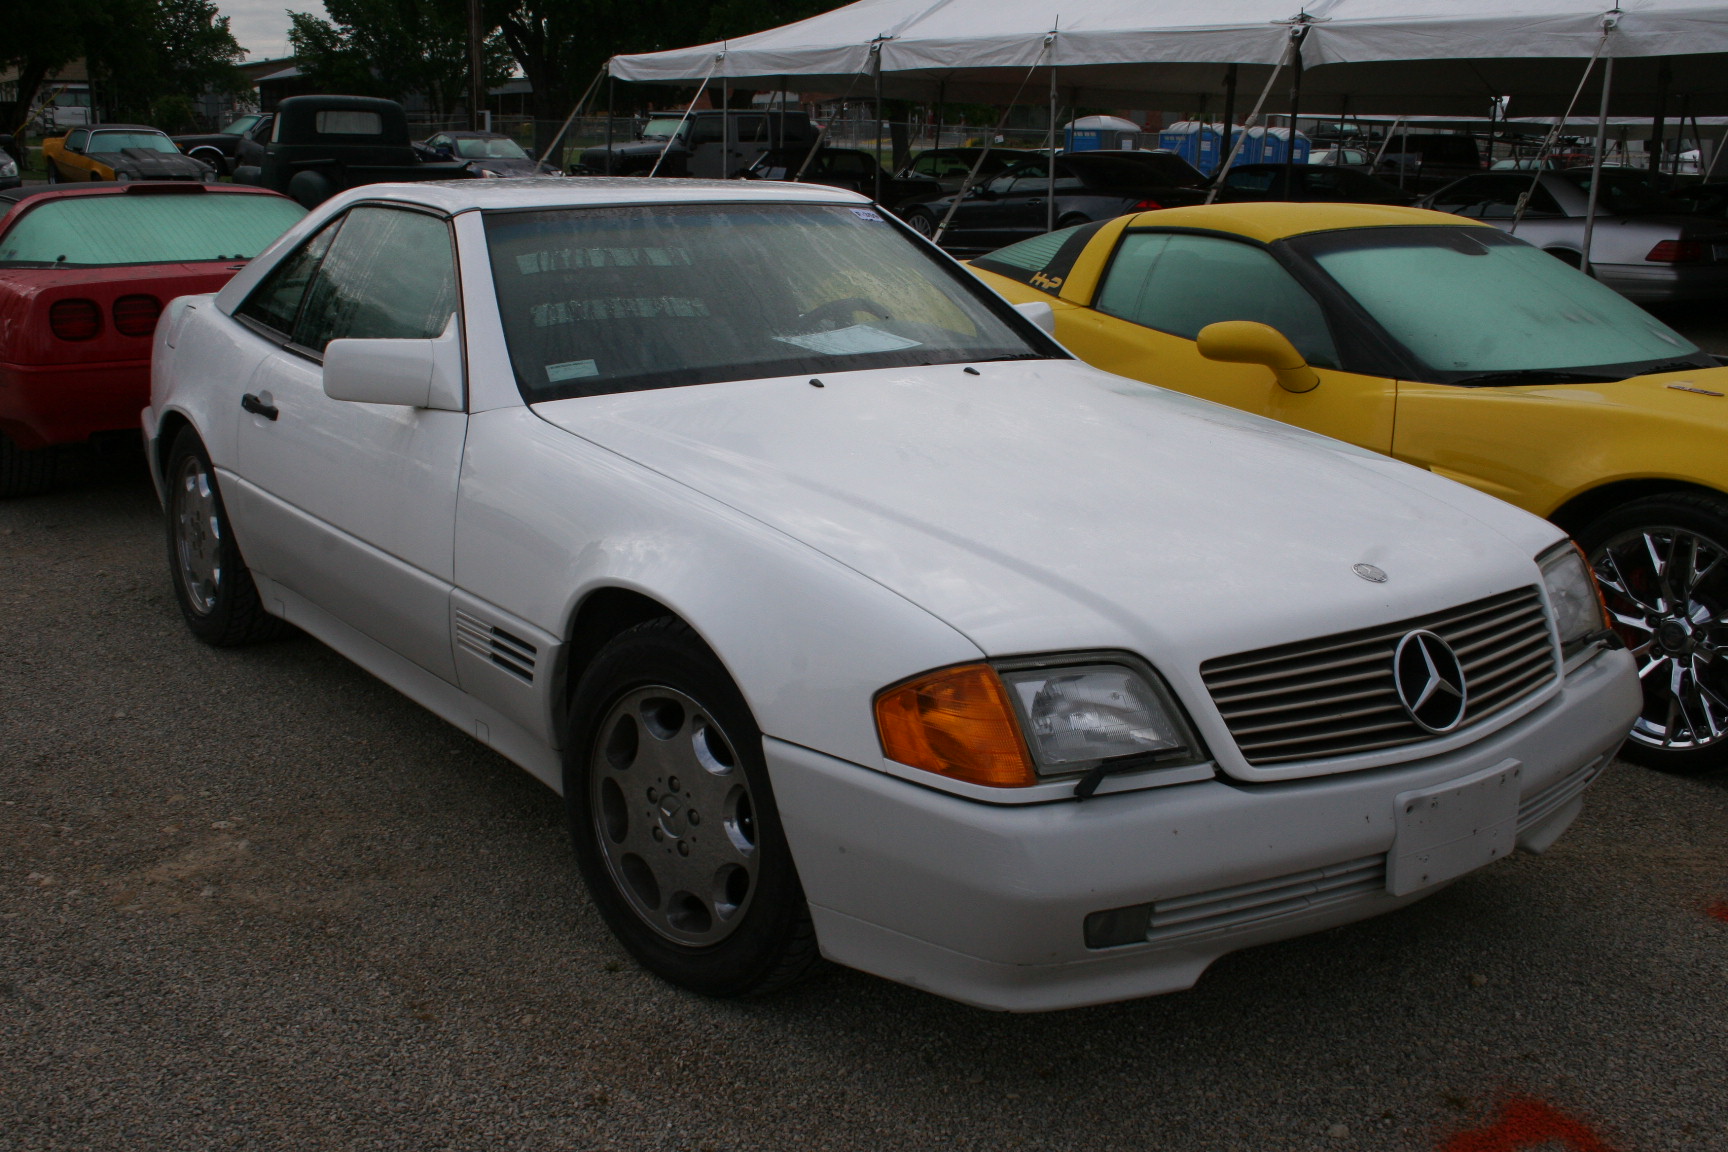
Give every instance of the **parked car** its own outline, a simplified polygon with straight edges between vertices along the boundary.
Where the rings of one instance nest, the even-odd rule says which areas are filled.
[[[186,181],[202,182],[215,180],[216,170],[202,161],[182,154],[165,132],[144,126],[120,124],[101,124],[73,129],[66,136],[47,138],[42,144],[42,156],[49,184],[72,182]]]
[[[1352,169],[1331,165],[1317,167],[1308,165],[1256,164],[1232,166],[1223,179],[1223,198],[1233,201],[1276,200],[1298,202],[1338,202],[1407,205],[1413,198],[1385,181]]]
[[[163,302],[176,296],[215,290],[305,213],[284,197],[224,185],[112,183],[20,188],[0,193],[0,498],[36,494],[53,485],[57,446],[117,433],[135,444],[138,413],[148,401],[150,341]]]
[[[900,172],[900,176],[935,180],[944,193],[953,194],[959,192],[969,173],[978,165],[975,183],[985,182],[1014,164],[1028,158],[1030,154],[1026,150],[1007,148],[957,147],[924,150],[912,156]]]
[[[1677,213],[1677,203],[1649,186],[1639,173],[1604,170],[1589,261],[1591,275],[1628,298],[1642,303],[1728,298],[1728,227],[1721,221]],[[1515,234],[1574,267],[1581,267],[1590,175],[1588,169],[1532,174],[1488,172],[1456,181],[1421,201],[1421,206],[1482,220],[1504,230],[1512,230],[1519,197],[1530,195]]]
[[[1418,195],[1438,188],[1460,177],[1471,175],[1488,167],[1480,143],[1470,135],[1446,133],[1399,133],[1393,134],[1386,151],[1380,155],[1374,174],[1383,177],[1404,190]]]
[[[404,109],[396,101],[354,96],[305,95],[286,98],[278,104],[269,140],[256,148],[242,146],[234,173],[234,182],[267,188],[290,196],[304,206],[312,207],[340,190],[373,183],[465,179],[476,175],[464,161],[426,161],[412,148]]]
[[[1365,173],[1372,171],[1374,156],[1373,152],[1366,148],[1342,145],[1335,145],[1310,151],[1307,163],[1311,165],[1344,168]]]
[[[142,419],[167,511],[171,582],[191,632],[214,645],[261,639],[289,620],[563,791],[579,864],[601,915],[643,965],[686,988],[728,996],[777,987],[823,956],[976,1005],[1036,1011],[1186,988],[1221,953],[1397,908],[1511,852],[1553,842],[1622,738],[1640,702],[1630,657],[1610,649],[1587,567],[1558,530],[1500,501],[1351,447],[1121,380],[1075,361],[1036,325],[1046,305],[1017,310],[854,193],[801,185],[567,181],[424,184],[336,196],[217,294],[176,300],[158,331],[152,400]],[[1309,669],[1342,660],[1350,673],[1320,680]]]
[[[182,152],[209,165],[219,174],[231,175],[237,166],[243,142],[252,142],[260,148],[269,140],[275,116],[270,113],[250,113],[239,117],[228,124],[219,132],[175,135],[170,138]]]
[[[809,148],[789,149],[772,149],[763,153],[744,173],[746,177],[779,180],[791,180],[846,189],[875,199],[879,186],[881,203],[902,215],[911,205],[929,201],[941,195],[943,189],[936,181],[921,177],[893,176],[870,154],[862,150],[824,147],[811,156]]]
[[[1646,701],[1624,755],[1672,771],[1702,771],[1728,764],[1728,664],[1714,655],[1728,638],[1728,370],[1643,310],[1521,240],[1455,217],[1399,207],[1242,204],[1146,213],[995,252],[973,262],[984,280],[1013,301],[1050,301],[1062,343],[1100,368],[1285,421],[1430,469],[1550,519],[1588,548],[1620,635],[1639,660]]]
[[[22,186],[22,178],[18,162],[7,150],[0,150],[0,191],[16,188]],[[10,143],[9,136],[6,143]]]
[[[753,112],[717,109],[651,118],[633,140],[585,148],[573,173],[602,175],[682,177],[731,178],[740,175],[768,150],[806,151],[817,141],[817,129],[804,112]]]
[[[1097,151],[1063,155],[1055,159],[1055,223],[1059,228],[1114,217],[1128,212],[1204,201],[1206,177],[1173,153],[1158,151],[1135,152]],[[1050,158],[1038,156],[1016,164],[962,197],[943,236],[943,245],[960,250],[989,249],[1049,231],[1047,203],[1051,193]],[[955,201],[948,195],[908,211],[906,221],[922,235],[933,237]]]
[[[476,131],[449,131],[433,134],[423,144],[437,154],[440,159],[464,161],[474,175],[485,178],[514,178],[544,176],[564,176],[562,169],[551,163],[537,163],[513,138],[499,133]]]

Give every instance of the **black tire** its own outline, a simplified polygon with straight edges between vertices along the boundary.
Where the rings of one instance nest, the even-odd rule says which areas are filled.
[[[57,471],[57,455],[53,447],[30,450],[22,449],[5,433],[0,432],[0,498],[31,496],[45,493],[53,487]]]
[[[743,698],[720,662],[686,623],[664,616],[629,628],[605,645],[582,674],[573,692],[564,745],[565,804],[578,863],[598,910],[624,947],[646,968],[671,983],[711,997],[737,997],[771,992],[803,978],[819,959],[812,923],[769,786],[760,733]],[[682,763],[706,765],[697,781],[675,779]],[[698,805],[710,809],[707,820],[699,820]]]
[[[919,208],[909,211],[904,218],[907,224],[920,235],[933,241],[940,224],[939,220],[932,213],[927,210]]]
[[[1620,635],[1639,663],[1645,706],[1620,754],[1626,759],[1661,771],[1690,775],[1728,768],[1728,560],[1728,498],[1710,493],[1678,492],[1638,500],[1610,510],[1578,532],[1578,540],[1589,556]]]
[[[1091,222],[1090,218],[1083,214],[1073,213],[1060,218],[1055,225],[1058,230],[1074,226],[1083,225]]]
[[[51,161],[47,161],[45,165],[47,172],[46,177],[48,184],[57,184],[65,182],[61,176],[55,163]]]
[[[218,648],[278,639],[292,631],[285,621],[266,612],[231,531],[214,470],[204,447],[192,428],[184,428],[176,435],[166,462],[165,529],[168,565],[177,600],[189,629],[199,640]]]

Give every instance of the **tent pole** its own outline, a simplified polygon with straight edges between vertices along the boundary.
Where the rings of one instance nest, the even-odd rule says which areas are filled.
[[[995,128],[985,139],[984,145],[950,203],[932,238],[932,242],[939,245],[960,204],[974,184],[990,151],[996,135],[1001,133],[1012,110],[1035,73],[1045,53],[1051,51],[1053,34],[1046,37],[1039,56],[1028,69],[1009,103],[1005,105]]]
[[[1050,153],[1047,165],[1046,232],[1054,231],[1056,209],[1055,196],[1057,157],[1059,142],[1057,137],[1058,101],[1056,55],[1056,41],[1052,38],[1050,51],[1049,120]]]
[[[545,163],[547,159],[558,147],[573,121],[598,87],[601,79],[609,74],[609,60],[596,75],[550,143],[539,157],[537,163]],[[564,166],[561,162],[558,167],[562,170]]]
[[[1724,151],[1728,149],[1728,126],[1725,126],[1722,136],[1716,144],[1711,156],[1708,168],[1704,173],[1701,182],[1707,183],[1715,171]]]
[[[935,112],[935,135],[933,147],[938,149],[942,148],[943,120],[945,109],[945,94],[946,80],[939,82]]]
[[[1668,59],[1664,57],[1660,63],[1658,73],[1656,103],[1651,137],[1647,145],[1648,170],[1654,175],[1660,172],[1665,130],[1665,118],[1668,88],[1671,78],[1671,71]]]
[[[1225,156],[1215,177],[1210,181],[1205,204],[1214,203],[1222,186],[1225,175],[1235,160],[1246,137],[1246,131],[1258,122],[1262,109],[1274,86],[1281,70],[1290,58],[1290,48],[1287,47],[1284,54],[1274,68],[1252,110],[1244,122],[1244,133],[1236,137],[1231,149]]]
[[[1223,114],[1224,130],[1220,144],[1219,163],[1230,153],[1232,141],[1232,129],[1236,100],[1239,65],[1233,63],[1228,66],[1225,77],[1225,98]],[[1201,127],[1201,142],[1204,142],[1204,125]]]
[[[1583,240],[1582,268],[1586,273],[1590,272],[1593,234],[1597,213],[1603,157],[1606,145],[1607,125],[1612,85],[1614,58],[1609,55],[1604,61],[1603,85],[1592,165],[1592,174],[1588,197]]]
[[[728,179],[734,177],[731,167],[733,158],[732,139],[732,128],[730,116],[730,76],[723,76],[722,81],[722,152],[721,179]]]
[[[880,140],[883,115],[883,89],[881,47],[879,40],[873,47],[874,71],[874,134],[876,142],[873,152],[876,160],[873,175],[873,200],[880,205],[882,198],[882,179],[883,173],[880,152]]]
[[[1286,201],[1292,199],[1294,194],[1295,176],[1294,172],[1296,147],[1297,121],[1299,112],[1303,69],[1301,49],[1306,33],[1306,25],[1292,32],[1292,80],[1290,94],[1290,120],[1286,156],[1283,168],[1283,190]]]
[[[608,73],[606,129],[606,175],[613,175],[614,171],[613,136],[613,120],[615,112],[615,78]]]

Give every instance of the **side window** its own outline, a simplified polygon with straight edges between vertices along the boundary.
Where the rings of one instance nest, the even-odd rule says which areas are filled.
[[[1009,168],[1000,175],[991,180],[987,186],[990,191],[997,194],[1006,194],[1016,189],[1016,181],[1025,180],[1029,188],[1033,180],[1043,181],[1047,178],[1042,162],[1034,162]]]
[[[1114,257],[1094,306],[1101,312],[1192,341],[1206,325],[1225,320],[1248,320],[1268,324],[1283,333],[1312,365],[1337,367],[1337,351],[1319,305],[1268,251],[1246,243],[1199,235],[1138,232],[1126,235]]]
[[[341,338],[382,338],[422,339],[440,336],[456,306],[456,277],[448,227],[445,221],[418,211],[361,205],[351,211],[318,268],[293,334],[294,343],[320,353],[331,340]]]
[[[935,177],[940,174],[938,167],[939,157],[927,155],[918,158],[911,166],[912,171],[918,175],[928,177]]]
[[[65,145],[66,150],[80,152],[84,150],[89,134],[86,130],[80,129],[72,132],[68,135]]]
[[[306,288],[341,224],[339,218],[325,226],[295,252],[283,259],[254,290],[236,312],[287,338],[292,332]]]

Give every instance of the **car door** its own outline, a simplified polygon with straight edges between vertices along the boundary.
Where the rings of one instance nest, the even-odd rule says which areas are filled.
[[[1269,251],[1259,245],[1215,235],[1137,230],[1124,234],[1087,308],[1063,311],[1059,336],[1086,360],[1109,371],[1291,423],[1383,453],[1391,450],[1396,393],[1394,380],[1341,371],[1337,342],[1321,305]],[[1283,333],[1315,368],[1322,384],[1299,395],[1282,389],[1265,366],[1211,361],[1200,355],[1195,340],[1204,326],[1227,319],[1265,322]]]
[[[66,136],[60,155],[54,161],[60,181],[94,181],[93,164],[85,154],[90,135],[87,129],[75,129]]]
[[[329,341],[340,338],[459,339],[454,253],[447,220],[407,207],[361,204],[327,227],[260,284],[236,314],[271,344],[246,386],[239,422],[237,465],[244,495],[238,521],[249,563],[314,605],[447,680],[455,680],[448,630],[456,490],[467,421],[464,412],[334,400],[323,391],[321,355]]]

